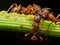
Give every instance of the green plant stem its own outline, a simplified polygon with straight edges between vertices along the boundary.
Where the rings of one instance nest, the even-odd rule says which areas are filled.
[[[13,20],[11,19],[6,20],[8,19],[6,18],[3,19],[5,20],[0,20],[0,30],[3,31],[16,31],[14,32],[18,31],[24,33],[26,33],[31,32],[33,27],[32,28],[32,24],[35,23],[33,21],[29,21],[25,19],[23,20],[25,21],[21,20],[15,20],[15,22],[13,18]],[[43,23],[41,20],[40,24],[39,31],[38,30],[39,34],[43,34],[44,35],[48,32],[48,34],[49,36],[60,37],[60,30],[59,26],[53,23],[50,25],[49,30],[48,27],[51,22],[50,21],[46,21],[46,19]],[[24,16],[24,18],[25,18],[25,17]],[[49,31],[47,31],[47,30],[48,30]]]
[[[13,31],[18,32],[16,31],[23,33],[25,33],[32,32],[32,28],[33,28],[32,24],[35,22],[32,20],[35,20],[31,18],[35,17],[30,15],[31,14],[27,15],[23,14],[9,13],[9,14],[5,11],[1,11],[0,14],[0,31]],[[49,24],[52,22],[50,21],[44,20],[44,21],[43,23],[41,19],[40,24],[40,26],[38,32],[39,34],[46,35],[46,33],[50,36],[56,37],[60,37],[60,29],[59,25],[57,25],[53,23],[51,25],[49,26]],[[49,27],[49,29],[48,30],[48,25]],[[23,15],[23,16],[22,17],[22,15]]]

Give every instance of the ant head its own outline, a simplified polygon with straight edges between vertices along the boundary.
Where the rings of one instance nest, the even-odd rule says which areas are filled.
[[[42,10],[41,11],[46,13],[50,13],[51,8],[42,8]]]
[[[42,12],[50,13],[51,8],[42,8]]]
[[[51,8],[42,8],[41,11],[42,14],[46,16],[50,13]]]

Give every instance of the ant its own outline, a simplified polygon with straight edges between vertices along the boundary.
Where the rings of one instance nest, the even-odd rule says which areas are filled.
[[[25,8],[20,5],[17,5],[15,2],[14,5],[13,3],[7,11],[8,12],[9,12],[11,8],[11,12],[21,13],[19,12],[27,14],[31,13],[29,14],[35,14],[34,16],[36,17],[34,18],[35,20],[34,19],[35,23],[33,25],[33,34],[34,34],[31,39],[33,40],[37,40],[37,39],[36,35],[39,27],[40,18],[41,17],[37,14],[34,13],[38,12],[38,10],[42,9],[40,8],[39,7],[39,6],[35,4],[33,4],[33,6],[30,4]],[[41,38],[43,37],[39,36],[41,40],[43,39]],[[29,35],[30,33],[29,34],[25,34],[25,36]]]
[[[34,24],[32,25],[33,26],[32,32],[25,34],[25,37],[28,36],[29,34],[33,33],[33,36],[31,37],[31,40],[35,41],[38,40],[38,37],[39,37],[40,41],[43,41],[43,38],[37,34],[39,29],[39,25],[41,20],[41,16],[39,14],[36,14],[34,15]],[[37,37],[38,36],[38,37]]]
[[[13,3],[7,11],[8,13],[11,9],[11,12],[21,13],[30,14],[35,14],[39,9],[40,11],[40,6],[39,6],[35,4],[33,4],[33,7],[30,3],[26,8],[21,5],[17,5],[15,2],[14,5]]]
[[[29,7],[29,8],[27,8],[29,10],[29,8],[30,8],[31,11],[31,14],[34,14],[34,21],[35,23],[33,24],[33,30],[32,31],[34,35],[31,37],[31,40],[39,40],[37,39],[37,36],[41,39],[42,42],[43,38],[41,36],[37,35],[37,33],[39,29],[39,23],[41,19],[41,16],[39,14],[37,14],[38,11],[40,11],[41,7],[35,4],[33,4],[33,6],[30,5],[31,6],[31,8]],[[32,33],[31,32],[26,34],[25,35],[25,37]],[[31,9],[32,9],[32,10]],[[36,36],[37,35],[37,36]]]
[[[40,9],[38,12],[37,10],[37,15],[41,15],[40,16],[39,20],[40,18],[40,21],[42,16],[42,18],[46,18],[46,17],[50,20],[56,24],[58,23],[56,22],[60,22],[60,20],[57,19],[60,17],[60,15],[59,15],[56,17],[53,16],[55,15],[51,12],[49,11],[52,9],[48,8],[44,8]],[[34,37],[35,38],[37,39],[35,35],[36,35],[37,29],[36,32],[34,30],[33,32],[35,32],[34,35],[32,38]],[[41,40],[44,40],[42,39],[44,38],[40,37]],[[51,23],[50,23],[48,27],[49,30],[49,27]],[[39,16],[35,17],[37,18]],[[39,19],[35,19],[37,20]],[[35,12],[35,14],[36,14],[36,13]],[[37,26],[37,25],[36,24],[36,26]],[[48,30],[47,29],[47,31],[48,31]],[[47,33],[46,34],[47,36]]]
[[[46,18],[46,17],[50,20],[56,24],[56,23],[60,21],[59,19],[58,21],[58,19],[60,15],[59,15],[56,17],[54,17],[54,15],[51,11],[50,13],[51,8],[42,8],[38,5],[34,4],[33,5],[29,4],[26,8],[20,5],[18,5],[15,3],[10,6],[10,7],[7,11],[8,13],[11,8],[11,12],[21,13],[30,14],[34,14],[34,21],[35,23],[33,25],[33,31],[32,31],[34,35],[33,35],[31,39],[33,40],[37,40],[37,37],[36,37],[39,27],[39,23],[41,20],[42,19]],[[25,34],[25,36],[29,36],[27,35],[31,34],[31,31],[30,33]],[[42,40],[44,39],[40,36],[38,37]],[[51,23],[50,23],[48,27],[49,30],[49,27]],[[15,6],[15,7],[14,8],[14,6]]]
[[[59,14],[57,17],[54,17],[54,14],[51,12],[49,11],[52,9],[48,8],[42,8],[41,10],[41,14],[44,18],[48,17],[47,18],[56,24],[58,22],[60,22],[60,20],[58,20],[60,16]]]
[[[59,18],[60,16],[60,14],[56,17],[55,18],[53,12],[50,12],[51,8],[42,8],[40,14],[41,14],[43,18],[47,18],[47,19],[52,21],[48,26],[47,32],[48,32],[49,26],[54,22],[57,26],[58,24],[60,28],[60,24],[58,23],[57,25],[57,21],[58,22],[60,22]],[[46,38],[47,40],[47,35],[48,33],[46,33]]]

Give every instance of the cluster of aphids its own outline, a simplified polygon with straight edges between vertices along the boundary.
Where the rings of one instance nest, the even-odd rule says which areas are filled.
[[[46,17],[50,20],[56,24],[58,22],[60,22],[60,20],[58,19],[60,15],[59,15],[56,17],[54,17],[54,15],[51,11],[50,12],[51,8],[42,8],[38,5],[34,4],[32,5],[30,4],[26,7],[21,6],[23,5],[17,5],[15,2],[14,5],[13,3],[7,11],[7,12],[11,11],[10,12],[22,13],[27,14],[33,14],[35,16],[34,21],[35,23],[33,25],[33,34],[34,34],[31,39],[33,40],[37,40],[37,39],[36,35],[39,27],[39,24],[40,20],[46,18]],[[29,35],[31,33],[27,33],[25,36]],[[43,39],[41,38],[43,37],[39,36],[41,40]]]

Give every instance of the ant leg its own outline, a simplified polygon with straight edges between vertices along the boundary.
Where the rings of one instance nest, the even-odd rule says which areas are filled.
[[[31,32],[27,33],[25,35],[24,34],[25,40],[27,36],[31,34]]]
[[[39,37],[41,40],[42,42],[43,40],[43,39],[40,35]]]
[[[43,37],[41,37],[38,33],[38,36],[41,42],[42,40],[43,42]]]
[[[55,18],[58,20],[59,23],[60,21],[58,18],[60,17],[60,14],[57,14],[59,15]],[[59,25],[60,28],[60,23],[56,24]]]
[[[44,19],[42,17],[42,22],[44,22]]]
[[[60,28],[60,23],[56,23],[54,24],[59,25]]]
[[[16,6],[18,5],[15,3],[11,5],[7,11],[8,13],[12,7],[13,9],[14,4]]]
[[[44,40],[47,40],[48,36],[47,38],[48,34],[48,32],[50,25],[54,22],[51,22],[48,26],[48,28],[46,32],[46,39]]]
[[[60,14],[57,14],[59,15],[55,18],[58,19],[60,16]]]
[[[30,33],[31,35],[31,32],[24,35],[26,38]]]
[[[35,41],[39,39],[37,37],[35,32],[34,34],[31,38],[31,40]]]
[[[47,17],[47,21],[50,21],[49,17],[48,19]]]

